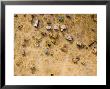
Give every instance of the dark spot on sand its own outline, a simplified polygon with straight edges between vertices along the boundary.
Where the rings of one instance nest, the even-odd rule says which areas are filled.
[[[51,76],[54,76],[54,74],[51,74]]]

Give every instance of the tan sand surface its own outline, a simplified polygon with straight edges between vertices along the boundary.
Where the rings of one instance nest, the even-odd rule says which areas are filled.
[[[18,14],[14,15],[14,75],[17,76],[96,76],[97,74],[97,15],[95,14]],[[66,29],[65,27],[61,32],[62,27],[60,26],[65,25]],[[58,29],[54,29],[55,27],[54,28],[55,24]],[[49,28],[50,25],[51,29],[46,29]],[[38,23],[36,22],[34,21],[38,21]]]

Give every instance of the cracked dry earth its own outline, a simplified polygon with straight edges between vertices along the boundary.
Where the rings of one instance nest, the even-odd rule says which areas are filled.
[[[97,74],[97,15],[95,14],[15,14],[14,17],[14,75],[17,76],[96,76]]]

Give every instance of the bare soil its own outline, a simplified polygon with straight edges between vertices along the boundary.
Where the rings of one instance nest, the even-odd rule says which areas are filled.
[[[97,15],[95,14],[18,14],[14,15],[14,75],[17,76],[96,76],[97,74]],[[61,30],[61,26],[63,25],[67,26],[66,27],[62,32]],[[35,25],[37,26],[33,25],[37,20],[39,22]],[[59,29],[54,29],[55,24],[58,28]],[[47,29],[46,26],[49,28],[50,25],[51,29]]]

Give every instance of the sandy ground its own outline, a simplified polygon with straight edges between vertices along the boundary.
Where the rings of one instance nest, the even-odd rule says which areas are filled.
[[[67,76],[93,76],[97,75],[97,15],[93,14],[48,14],[18,14],[14,15],[14,75],[17,76]],[[65,24],[65,27],[60,27]],[[54,26],[56,26],[56,30],[55,28]]]

